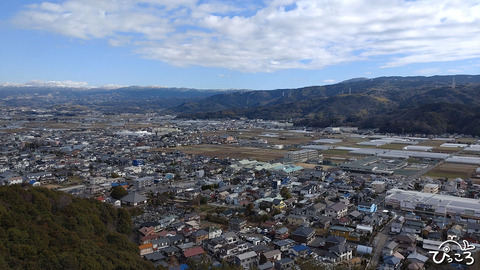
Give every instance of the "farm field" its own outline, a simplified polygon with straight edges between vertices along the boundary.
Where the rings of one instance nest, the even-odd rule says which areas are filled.
[[[425,176],[433,178],[446,178],[444,177],[451,179],[457,178],[459,177],[464,179],[469,178],[473,175],[478,166],[472,165],[459,164],[451,163],[443,163],[441,165],[424,175]]]

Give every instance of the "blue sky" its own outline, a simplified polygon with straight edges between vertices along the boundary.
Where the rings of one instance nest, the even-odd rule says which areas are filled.
[[[415,1],[393,0],[306,0],[302,1],[280,0],[257,1],[137,0],[23,0],[19,1],[1,1],[0,6],[0,84],[96,86],[109,85],[152,85],[209,89],[277,89],[329,84],[356,77],[403,76],[457,74],[480,74],[480,2],[476,0],[449,1],[445,0]]]

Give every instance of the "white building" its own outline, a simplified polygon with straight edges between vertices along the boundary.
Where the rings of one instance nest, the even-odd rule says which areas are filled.
[[[395,189],[387,191],[387,195],[385,201],[386,206],[411,212],[421,215],[440,216],[444,216],[448,218],[454,218],[457,216],[464,219],[469,219],[480,220],[480,200],[476,199],[466,198],[444,195],[420,192]]]
[[[305,161],[309,159],[319,158],[318,157],[318,153],[316,150],[308,149],[304,149],[302,150],[294,151],[290,151],[285,154],[285,158],[293,161],[294,162],[298,162]]]
[[[437,184],[433,184],[429,183],[424,186],[423,191],[424,193],[428,193],[437,194],[439,191],[439,185]]]

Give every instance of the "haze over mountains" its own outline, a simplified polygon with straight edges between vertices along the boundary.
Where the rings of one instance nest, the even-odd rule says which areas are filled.
[[[290,120],[299,125],[322,127],[333,125],[354,125],[363,128],[378,128],[384,132],[398,132],[435,134],[450,133],[460,133],[480,135],[480,75],[450,75],[452,76],[414,77],[383,77],[371,79],[357,78],[335,84],[322,86],[313,86],[295,89],[261,90],[202,90],[182,88],[148,87],[124,87],[116,89],[94,88],[36,87],[4,86],[0,87],[1,104],[7,106],[52,107],[64,104],[80,105],[105,112],[164,112],[177,114],[183,118],[237,118],[241,117],[286,120]]]

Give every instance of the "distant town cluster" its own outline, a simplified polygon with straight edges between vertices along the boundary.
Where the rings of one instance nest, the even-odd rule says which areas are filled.
[[[422,134],[379,134],[372,130],[362,130],[355,127],[300,128],[287,121],[247,120],[181,120],[169,115],[120,113],[116,114],[82,111],[70,115],[71,108],[35,110],[18,107],[1,109],[0,126],[0,185],[40,186],[126,208],[131,212],[135,231],[131,238],[138,246],[139,255],[156,266],[168,269],[188,269],[200,264],[237,269],[406,269],[419,270],[437,266],[432,255],[447,241],[470,244],[475,249],[480,249],[480,144],[476,137],[459,135],[429,136]],[[466,250],[453,248],[442,253],[456,259],[451,261],[445,259],[440,267],[450,266],[465,270],[469,265],[457,255],[466,256]]]

